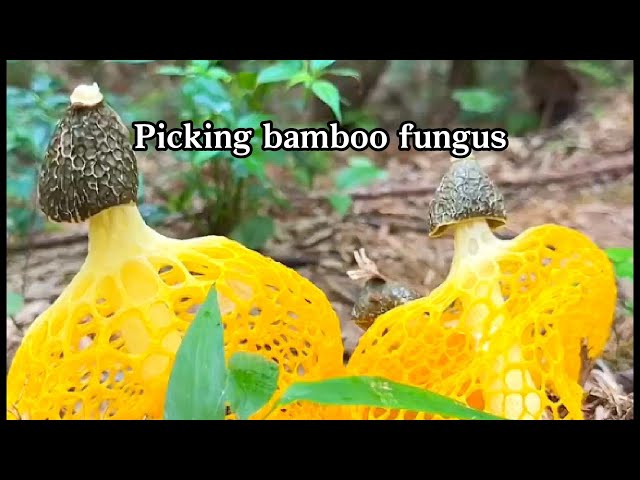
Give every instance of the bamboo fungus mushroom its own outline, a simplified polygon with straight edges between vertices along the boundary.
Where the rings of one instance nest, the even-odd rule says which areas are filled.
[[[118,116],[104,101],[97,85],[77,87],[71,96],[71,103],[54,132],[41,168],[38,188],[40,208],[54,222],[89,222],[89,247],[85,263],[56,301],[30,326],[14,358],[7,379],[7,418],[38,419],[156,419],[161,418],[170,370],[183,334],[212,284],[216,284],[223,316],[227,357],[236,351],[255,351],[280,363],[279,389],[300,378],[313,380],[338,373],[343,369],[339,321],[324,293],[296,272],[229,239],[217,235],[180,241],[163,236],[146,225],[136,205],[138,179],[136,158],[129,142],[129,132]],[[291,417],[299,406],[293,405],[271,417]]]
[[[434,238],[451,233],[454,238],[454,256],[448,276],[442,284],[428,295],[392,309],[377,318],[361,338],[347,366],[347,374],[378,375],[431,390],[508,419],[582,418],[581,404],[583,392],[579,381],[586,342],[590,360],[600,355],[609,336],[615,308],[616,288],[613,268],[606,256],[590,239],[575,230],[555,225],[545,225],[528,229],[512,240],[499,240],[492,230],[506,223],[506,213],[502,196],[476,161],[455,159],[442,180],[430,205],[430,236]],[[358,408],[353,411],[354,418],[433,418],[421,413],[380,409]]]

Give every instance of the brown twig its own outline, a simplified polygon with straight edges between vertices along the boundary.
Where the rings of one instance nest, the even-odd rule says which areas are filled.
[[[605,175],[621,176],[633,172],[633,160],[629,160],[628,155],[623,155],[624,161],[614,162],[605,167],[591,168],[576,172],[575,171],[552,173],[535,178],[531,178],[514,180],[496,177],[495,183],[499,188],[521,188],[531,186],[547,185],[557,183],[565,183],[578,184],[586,181],[592,182],[594,177]],[[381,188],[369,191],[365,190],[355,191],[351,195],[354,200],[370,199],[388,196],[400,197],[405,196],[417,196],[430,194],[436,191],[438,185],[433,184],[429,185],[421,185],[413,187],[395,187]]]
[[[497,178],[496,184],[502,188],[522,188],[535,185],[546,185],[556,183],[573,183],[592,182],[595,177],[605,175],[621,176],[633,172],[633,160],[629,161],[629,155],[621,155],[625,160],[615,162],[604,168],[591,168],[578,172],[569,172],[553,173],[540,177],[515,180]],[[419,196],[433,193],[438,185],[423,185],[415,187],[390,187],[369,191],[357,191],[351,194],[353,199],[371,199],[389,196],[399,197],[406,196]],[[7,246],[7,252],[12,253],[19,252],[29,249],[52,248],[87,240],[87,233],[76,233],[62,237],[46,238],[25,243],[18,243]],[[426,226],[398,224],[397,227],[403,227],[419,231],[426,231]],[[169,227],[181,219],[176,216],[166,221],[164,226]],[[306,198],[310,200],[317,200],[325,197],[314,193]],[[373,223],[374,227],[380,224]]]

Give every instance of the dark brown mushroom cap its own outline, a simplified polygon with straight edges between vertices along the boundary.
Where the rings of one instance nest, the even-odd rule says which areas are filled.
[[[105,104],[100,94],[96,104],[73,101],[56,127],[46,152],[40,171],[38,185],[39,206],[49,219],[56,222],[81,222],[110,207],[136,202],[138,189],[137,162],[129,140],[129,132],[115,111]]]
[[[450,226],[467,220],[478,219],[485,219],[492,229],[498,228],[506,223],[506,212],[503,197],[489,177],[475,160],[471,157],[463,159],[454,159],[452,165],[442,179],[429,206],[429,237],[439,237],[445,234]]]
[[[391,281],[387,281],[379,277],[374,277],[366,282],[366,285],[360,293],[352,309],[351,317],[355,324],[363,330],[367,330],[379,316],[396,307],[417,299],[421,297],[419,293],[412,289],[400,283]]]

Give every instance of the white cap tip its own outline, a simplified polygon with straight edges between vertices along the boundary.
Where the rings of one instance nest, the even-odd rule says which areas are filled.
[[[75,105],[88,107],[95,106],[103,100],[103,96],[100,91],[98,85],[95,81],[92,85],[78,85],[74,90],[70,96],[70,101],[72,105]]]

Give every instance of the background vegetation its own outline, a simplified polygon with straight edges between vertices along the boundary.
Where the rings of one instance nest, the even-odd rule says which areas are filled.
[[[225,62],[212,60],[174,61],[131,60],[122,61],[31,62],[13,61],[9,63],[7,94],[7,230],[10,237],[26,237],[30,232],[56,227],[45,221],[35,206],[36,173],[51,133],[75,82],[98,80],[106,97],[128,123],[137,120],[166,120],[170,128],[185,120],[193,120],[196,126],[209,119],[218,128],[254,127],[259,134],[261,120],[272,119],[279,128],[319,126],[335,118],[348,127],[395,127],[388,115],[371,113],[365,101],[385,72],[398,91],[428,76],[430,88],[414,88],[413,109],[395,108],[424,124],[460,122],[470,126],[501,126],[514,137],[558,121],[570,113],[576,101],[578,80],[606,86],[632,83],[632,63],[621,61],[573,61],[558,65],[554,62],[496,61],[393,61],[365,62],[325,60],[302,60]],[[265,152],[256,147],[262,139],[256,134],[252,156],[234,160],[228,152],[179,152],[174,155],[183,165],[152,202],[146,204],[144,176],[140,190],[142,212],[150,223],[159,224],[170,214],[179,214],[189,221],[196,235],[217,234],[228,235],[254,248],[261,249],[274,231],[273,208],[291,208],[286,190],[313,191],[317,175],[331,172],[333,158],[328,152]],[[334,184],[326,201],[343,216],[351,206],[349,191],[386,177],[384,165],[375,165],[365,156],[356,156],[333,174]],[[291,180],[291,184],[275,184],[271,174],[275,171]],[[149,74],[144,83],[138,80]]]

